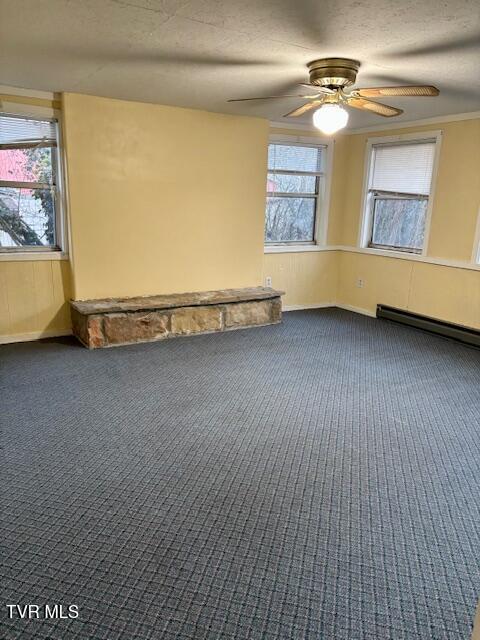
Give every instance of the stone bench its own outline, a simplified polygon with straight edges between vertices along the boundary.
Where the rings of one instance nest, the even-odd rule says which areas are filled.
[[[241,328],[273,324],[281,322],[281,292],[270,288],[255,287],[253,288],[220,290],[203,292],[139,297],[76,301],[70,301],[73,332],[80,342],[91,349],[151,341],[194,334],[226,331]]]

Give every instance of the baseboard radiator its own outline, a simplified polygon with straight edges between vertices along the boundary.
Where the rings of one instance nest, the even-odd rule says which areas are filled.
[[[418,314],[379,304],[377,307],[376,317],[413,327],[480,348],[480,331],[460,325],[441,321]]]

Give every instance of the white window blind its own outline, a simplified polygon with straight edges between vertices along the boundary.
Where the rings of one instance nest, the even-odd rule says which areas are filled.
[[[0,115],[0,148],[20,146],[31,144],[42,146],[54,146],[56,143],[56,122],[52,120],[42,120],[5,115]]]
[[[373,146],[373,155],[371,175],[369,188],[373,190],[411,194],[429,195],[430,191],[435,153],[435,142],[430,140],[423,142],[379,145]]]
[[[270,172],[283,171],[308,172],[321,172],[325,146],[305,146],[277,144],[270,144],[268,150],[268,167]]]

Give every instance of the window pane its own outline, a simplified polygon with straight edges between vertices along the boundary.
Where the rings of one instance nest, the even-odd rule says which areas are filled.
[[[268,166],[269,170],[280,170],[309,171],[314,172],[321,171],[321,148],[274,144],[270,144],[268,151]]]
[[[29,182],[39,182],[52,183],[52,149],[48,147],[41,148],[21,149],[0,149],[0,180],[6,181]]]
[[[5,247],[28,246],[50,246],[55,244],[55,232],[54,197],[52,189],[22,189],[7,187],[0,187],[0,246]]]
[[[374,208],[372,244],[417,249],[423,248],[426,215],[428,200],[376,198]]]
[[[317,180],[316,176],[269,173],[267,180],[267,191],[270,192],[297,193],[316,193],[316,184]]]
[[[313,241],[314,237],[315,203],[315,198],[268,197],[267,202],[266,215],[265,242],[269,243],[276,242]]]

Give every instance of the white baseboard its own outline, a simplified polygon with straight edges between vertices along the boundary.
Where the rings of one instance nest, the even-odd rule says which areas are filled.
[[[335,302],[328,302],[324,303],[320,303],[307,305],[287,305],[281,309],[285,312],[301,310],[313,309],[328,308],[338,308],[364,315],[371,317],[376,317],[376,313],[365,309]]]
[[[284,312],[313,309],[322,308],[334,307],[337,305],[333,302],[329,302],[325,303],[320,303],[304,305],[289,305],[283,306],[282,311]]]
[[[333,304],[338,308],[356,313],[370,317],[376,318],[376,313],[372,311],[357,307],[349,305],[337,303]]]
[[[5,344],[21,342],[33,341],[45,338],[59,337],[64,336],[72,335],[71,330],[47,330],[49,331],[32,332],[20,334],[16,334],[0,336],[0,344]]]

